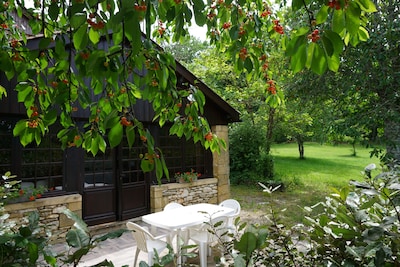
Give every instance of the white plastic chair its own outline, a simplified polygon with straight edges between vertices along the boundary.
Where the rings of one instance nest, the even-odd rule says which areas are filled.
[[[218,235],[222,235],[226,230],[226,225],[228,220],[228,216],[222,216],[211,219],[209,223],[205,223],[198,229],[190,229],[190,239],[196,243],[199,247],[200,267],[207,267],[207,257],[209,246],[216,242],[218,239]],[[212,227],[219,222],[220,222],[217,227]],[[216,233],[217,235],[213,234]]]
[[[142,251],[148,254],[148,265],[151,266],[153,265],[154,251],[155,249],[159,254],[167,247],[167,243],[154,237],[150,232],[143,227],[135,223],[131,222],[127,222],[126,226],[130,231],[131,229],[133,237],[137,243],[137,247],[135,255],[134,264],[133,266],[135,267],[136,265],[139,253]]]
[[[164,210],[169,210],[178,208],[183,207],[183,205],[175,202],[170,202],[172,203],[169,203],[165,206],[163,210],[166,211]]]
[[[234,209],[234,213],[233,214],[229,214],[229,219],[227,225],[227,226],[230,230],[234,230],[235,229],[234,222],[235,218],[239,215],[241,211],[241,207],[239,202],[237,200],[233,199],[228,199],[223,201],[219,204],[219,205],[223,207],[228,207]]]
[[[171,210],[183,207],[183,205],[179,203],[174,202],[170,202],[164,207],[163,211]],[[170,232],[169,236],[168,234],[167,237],[167,242],[170,244],[172,244],[172,240],[175,234],[174,232]],[[185,241],[184,239],[185,243],[187,241],[186,232],[185,234],[183,229],[182,231]]]

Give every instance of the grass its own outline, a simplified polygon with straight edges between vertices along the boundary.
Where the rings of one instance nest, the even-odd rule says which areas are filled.
[[[256,212],[265,211],[266,215],[272,208],[280,213],[286,225],[293,225],[297,223],[301,223],[306,214],[302,207],[311,206],[322,201],[332,192],[332,188],[341,188],[348,185],[350,180],[362,180],[364,167],[371,163],[375,163],[379,167],[379,160],[376,158],[370,158],[368,149],[358,146],[356,150],[356,156],[352,156],[353,152],[351,145],[340,145],[336,146],[326,145],[321,145],[314,143],[307,143],[304,145],[305,151],[305,160],[299,159],[299,154],[297,144],[277,144],[272,147],[271,152],[274,158],[275,178],[282,181],[286,185],[286,190],[282,192],[274,192],[270,197],[259,187],[232,186],[231,191],[232,197],[237,199],[241,203],[244,210]]]

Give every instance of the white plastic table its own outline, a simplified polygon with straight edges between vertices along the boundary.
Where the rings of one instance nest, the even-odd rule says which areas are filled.
[[[181,237],[181,230],[187,227],[198,225],[205,223],[210,221],[210,218],[215,218],[221,216],[228,216],[235,213],[234,209],[227,207],[223,207],[218,205],[205,203],[201,203],[199,204],[189,205],[178,208],[154,213],[142,216],[142,220],[150,225],[171,231],[176,231],[177,235],[177,249],[179,249],[179,241]],[[180,257],[178,257],[178,263],[182,262],[181,261]]]

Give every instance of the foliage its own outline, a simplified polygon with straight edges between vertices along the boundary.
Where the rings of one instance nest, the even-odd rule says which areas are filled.
[[[257,167],[256,169],[262,179],[258,180],[262,182],[269,180],[272,180],[274,177],[274,161],[273,156],[268,153],[263,149],[260,149],[260,152],[259,157],[257,161]]]
[[[210,47],[208,43],[197,38],[192,36],[188,36],[184,38],[183,37],[183,41],[176,43],[164,43],[163,46],[166,51],[172,54],[175,59],[187,67],[205,50]]]
[[[201,176],[201,173],[196,173],[192,168],[191,171],[183,172],[182,173],[180,172],[175,173],[174,178],[175,176],[176,181],[182,181],[188,183],[192,183],[192,182],[197,180],[197,178]]]
[[[370,20],[367,26],[369,37],[368,41],[360,44],[355,47],[350,46],[345,49],[339,71],[335,73],[327,72],[321,76],[316,75],[310,72],[304,71],[287,80],[285,95],[301,99],[304,106],[310,103],[325,116],[316,116],[316,112],[310,113],[316,122],[321,121],[319,128],[333,141],[343,140],[343,133],[355,140],[359,140],[370,146],[374,146],[378,142],[385,142],[390,151],[395,152],[398,138],[398,118],[399,111],[397,90],[399,75],[398,41],[399,37],[399,24],[398,15],[400,2],[396,0],[375,1],[377,12],[370,15]]]
[[[20,266],[23,267],[27,266],[36,267],[39,261],[41,256],[43,256],[46,262],[52,266],[55,266],[56,259],[48,248],[48,242],[47,238],[43,236],[42,232],[45,226],[39,226],[39,214],[36,212],[32,212],[27,217],[28,221],[27,225],[21,225],[17,227],[11,224],[7,224],[1,226],[0,251],[1,251],[0,258],[0,265],[5,267],[9,266],[12,267],[16,267]]]
[[[369,38],[365,29],[366,15],[376,10],[371,0],[352,0],[345,3],[341,1],[333,8],[320,1],[292,1],[292,11],[305,10],[310,18],[305,22],[300,22],[298,28],[286,28],[280,13],[274,11],[271,5],[262,1],[195,1],[191,2],[166,0],[157,2],[147,0],[139,2],[107,0],[35,1],[33,7],[27,7],[25,1],[9,0],[0,6],[0,25],[3,30],[0,34],[1,60],[0,70],[10,79],[15,78],[17,82],[18,101],[24,103],[27,117],[16,124],[14,132],[24,146],[32,142],[39,143],[52,124],[58,120],[63,128],[57,134],[64,148],[72,146],[82,147],[95,155],[100,151],[104,152],[107,146],[116,147],[126,135],[129,146],[133,146],[135,133],[139,134],[144,146],[148,149],[148,157],[142,159],[142,169],[146,171],[155,169],[158,179],[168,174],[161,152],[157,149],[149,133],[137,119],[133,107],[139,99],[148,100],[154,111],[154,119],[162,126],[170,122],[174,124],[171,134],[189,137],[216,152],[225,144],[215,136],[210,135],[210,127],[202,115],[205,97],[196,87],[178,90],[174,58],[160,49],[149,39],[153,36],[166,40],[178,41],[187,34],[187,26],[194,20],[198,26],[207,25],[210,42],[229,55],[236,71],[248,73],[247,78],[261,79],[266,90],[265,100],[273,103],[279,98],[272,73],[268,68],[268,57],[271,42],[281,44],[290,58],[292,68],[296,72],[305,67],[321,74],[328,69],[337,71],[344,44],[356,44]],[[39,42],[29,39],[23,29],[12,26],[17,24],[12,13],[27,18],[33,35],[43,34]],[[75,113],[84,111],[91,115],[83,127],[77,123]],[[322,29],[317,33],[319,40],[310,40],[306,37],[317,28]],[[2,97],[9,94],[2,88],[0,92]],[[308,8],[315,4],[314,13]]]
[[[0,199],[2,199],[1,204],[5,203],[29,201],[33,201],[36,199],[41,198],[43,193],[47,192],[47,188],[43,186],[40,186],[36,188],[32,187],[26,188],[21,188],[21,180],[14,180],[16,177],[16,175],[11,175],[10,171],[1,176],[4,178],[0,182]]]
[[[67,232],[66,238],[67,244],[73,249],[70,251],[68,251],[67,255],[62,254],[58,256],[60,260],[64,263],[69,264],[73,264],[73,266],[77,266],[83,256],[87,254],[90,250],[97,246],[98,243],[106,240],[110,238],[116,238],[120,237],[123,233],[127,231],[126,229],[121,229],[98,236],[92,236],[89,231],[86,224],[79,216],[67,209],[62,212],[70,219],[74,220],[74,224],[72,229]],[[111,264],[109,265],[101,265],[104,266],[113,266],[111,262],[106,261],[104,264]]]
[[[399,208],[400,190],[400,166],[395,164],[373,178],[371,172],[376,165],[372,164],[365,168],[365,181],[361,182],[352,181],[348,187],[337,190],[324,201],[313,206],[303,208],[311,214],[307,217],[308,225],[300,225],[290,228],[286,226],[279,216],[279,212],[272,205],[266,215],[270,221],[265,225],[254,224],[246,227],[238,218],[235,222],[238,233],[244,232],[236,236],[230,235],[232,240],[224,245],[227,250],[233,245],[235,253],[225,253],[225,265],[238,267],[259,265],[274,266],[398,266],[400,262],[399,256],[399,239],[400,213]],[[323,207],[322,211],[317,213],[310,213],[319,206]],[[275,189],[263,190],[270,195]]]
[[[262,128],[252,125],[249,123],[243,122],[233,126],[229,134],[230,146],[229,152],[230,154],[230,179],[233,184],[255,184],[256,181],[265,180],[261,173],[258,172],[258,167],[260,167],[260,152],[266,144],[265,133]]]
[[[3,175],[2,176],[2,180],[0,180],[0,210],[4,204],[5,203],[11,199],[17,198],[20,194],[19,190],[19,186],[21,181],[12,179],[16,177],[16,175],[11,175],[11,172],[7,172]]]

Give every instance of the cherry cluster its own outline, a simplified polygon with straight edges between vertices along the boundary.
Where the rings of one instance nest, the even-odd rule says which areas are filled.
[[[280,25],[279,20],[273,20],[274,25],[274,29],[277,33],[282,34],[284,34],[284,31],[283,26]]]
[[[272,94],[276,94],[276,86],[274,81],[273,80],[269,80],[268,82],[268,86],[267,90]]]
[[[158,25],[158,33],[161,35],[159,36],[163,36],[164,32],[165,34],[166,28],[164,26],[163,22],[161,21],[163,20],[159,20]]]
[[[222,27],[224,29],[229,29],[231,26],[231,22],[225,22]]]
[[[134,9],[137,11],[141,12],[145,12],[147,9],[146,3],[143,1],[142,2],[140,5],[136,3],[134,5]]]
[[[242,61],[243,61],[248,57],[248,53],[247,48],[244,47],[240,49],[239,56]]]
[[[238,36],[242,36],[246,34],[246,32],[243,25],[240,25],[238,34],[240,35]]]
[[[264,9],[260,15],[263,19],[264,18],[272,14],[271,10],[269,6],[265,4],[264,7]]]
[[[120,123],[121,125],[126,126],[132,125],[132,122],[128,121],[126,117],[124,116],[122,117],[121,118]]]
[[[320,39],[319,30],[317,29],[315,29],[312,33],[307,36],[308,39],[315,43],[316,42]]]
[[[105,25],[103,21],[102,20],[96,21],[94,20],[96,16],[94,13],[91,13],[89,16],[88,20],[87,18],[87,23],[95,30],[99,30],[103,29]]]
[[[213,134],[210,132],[209,132],[205,135],[205,139],[208,141],[211,141],[213,138]]]
[[[331,8],[335,8],[337,10],[341,9],[341,5],[339,0],[329,0],[327,4],[327,6],[329,6]]]

